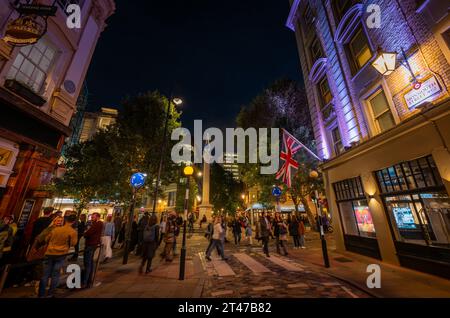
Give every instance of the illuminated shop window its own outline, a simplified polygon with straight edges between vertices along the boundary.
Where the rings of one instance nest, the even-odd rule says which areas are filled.
[[[391,109],[386,96],[383,89],[379,89],[379,90],[367,99],[368,103],[370,107],[370,110],[378,132],[383,132],[390,129],[396,125]]]
[[[432,156],[422,158],[401,163],[379,171],[375,173],[396,240],[400,242],[423,245],[450,248],[450,201]]]
[[[365,237],[370,238],[376,238],[376,233],[372,217],[362,184],[361,177],[344,180],[333,184],[334,188],[345,235],[348,235]]]

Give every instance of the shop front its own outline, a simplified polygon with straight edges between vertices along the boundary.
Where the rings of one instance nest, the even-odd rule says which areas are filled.
[[[368,202],[366,198],[362,182],[360,177],[357,177],[334,183],[333,186],[335,192],[344,239],[346,250],[375,258],[381,259],[375,228]]]
[[[400,263],[404,266],[432,273],[437,273],[450,278],[450,200],[442,180],[432,156],[426,156],[418,159],[400,163],[385,169],[376,172],[376,177],[391,230]]]

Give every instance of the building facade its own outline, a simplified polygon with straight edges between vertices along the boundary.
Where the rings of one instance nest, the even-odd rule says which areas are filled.
[[[118,115],[118,110],[110,108],[101,108],[100,112],[84,112],[83,119],[81,125],[81,129],[79,134],[79,138],[78,142],[84,142],[91,139],[99,130],[102,130],[115,123]]]
[[[52,180],[64,141],[71,133],[69,126],[97,41],[106,25],[105,21],[115,10],[114,0],[96,0],[70,1],[81,5],[81,28],[71,28],[67,26],[68,14],[65,9],[69,1],[56,1],[57,9],[56,16],[47,18],[47,32],[36,44],[18,47],[9,45],[4,38],[8,24],[20,16],[12,5],[18,1],[0,0],[0,187],[0,215],[13,215],[18,225],[20,236],[39,214],[43,201],[50,196],[42,187]],[[52,5],[54,1],[41,0],[39,4]]]
[[[318,151],[324,161],[321,167],[325,179],[326,191],[336,235],[337,248],[342,251],[346,250],[407,267],[450,277],[450,128],[450,104],[448,88],[450,84],[450,21],[447,1],[433,0],[376,0],[364,1],[342,0],[292,0],[287,26],[295,31]]]

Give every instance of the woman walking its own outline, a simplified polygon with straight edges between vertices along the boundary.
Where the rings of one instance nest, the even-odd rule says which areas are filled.
[[[303,218],[300,218],[298,228],[299,240],[299,244],[302,249],[306,248],[305,245],[305,227],[304,223]]]
[[[142,261],[139,269],[139,273],[143,273],[143,269],[146,264],[146,269],[145,273],[147,274],[152,271],[151,266],[153,257],[158,246],[159,240],[158,238],[159,234],[159,225],[157,225],[157,219],[155,215],[152,215],[149,220],[149,222],[144,229],[143,236],[142,257]]]
[[[289,224],[289,235],[293,237],[294,249],[298,249],[300,247],[299,232],[299,222],[296,216],[294,215],[292,218],[290,223]]]

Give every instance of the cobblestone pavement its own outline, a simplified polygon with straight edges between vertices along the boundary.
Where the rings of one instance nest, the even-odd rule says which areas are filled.
[[[227,261],[223,261],[216,257],[210,262],[204,261],[208,275],[201,297],[248,298],[262,297],[279,298],[365,298],[371,297],[366,293],[321,271],[319,267],[312,265],[307,265],[291,259],[287,256],[281,256],[271,251],[271,257],[267,258],[261,251],[261,247],[236,247],[231,243],[227,243],[226,248]],[[200,257],[204,260],[204,253],[200,253]]]
[[[122,252],[115,249],[115,255],[110,262],[101,265],[97,273],[95,287],[83,290],[69,290],[64,287],[66,281],[61,281],[61,287],[55,295],[59,298],[182,298],[253,298],[257,297],[290,298],[314,298],[318,297],[337,298],[365,298],[370,296],[361,290],[345,282],[338,280],[324,272],[321,266],[310,263],[305,263],[290,255],[282,257],[274,252],[274,241],[271,241],[271,257],[267,258],[262,252],[261,247],[256,245],[250,246],[244,244],[238,248],[231,242],[225,244],[225,250],[228,260],[222,261],[213,251],[212,261],[208,262],[205,258],[205,252],[208,242],[201,232],[197,231],[193,236],[188,237],[187,244],[186,275],[184,281],[178,280],[180,264],[178,257],[171,263],[166,263],[158,257],[160,251],[157,252],[153,262],[153,271],[147,275],[138,274],[139,257],[131,254],[127,265],[122,265]],[[19,297],[36,297],[33,288],[22,287],[17,289],[11,288],[5,291],[2,297],[14,298]],[[181,236],[178,240],[177,250],[181,251]]]

